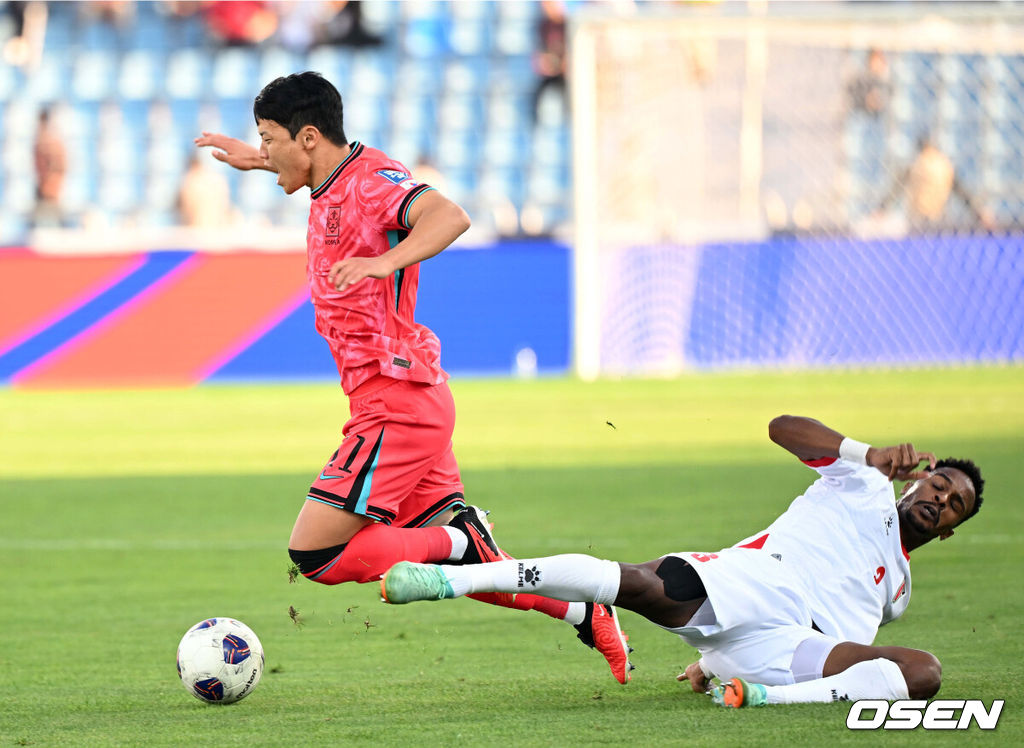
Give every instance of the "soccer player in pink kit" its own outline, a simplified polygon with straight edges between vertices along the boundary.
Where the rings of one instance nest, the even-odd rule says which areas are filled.
[[[322,584],[377,581],[389,567],[402,560],[478,563],[510,558],[495,545],[484,512],[464,503],[463,488],[452,447],[455,407],[440,360],[440,343],[432,331],[414,321],[420,262],[440,253],[471,225],[464,210],[427,185],[416,183],[405,166],[380,151],[345,138],[341,95],[318,73],[308,72],[275,79],[256,96],[253,109],[261,144],[259,149],[220,134],[205,133],[194,142],[213,147],[213,157],[241,170],[264,169],[278,173],[277,182],[288,195],[309,186],[312,200],[307,231],[307,273],[315,311],[316,329],[329,343],[352,414],[343,431],[344,439],[311,486],[292,530],[288,551],[303,575]],[[628,647],[613,606],[554,600],[533,595],[485,593],[476,599],[522,610],[536,610],[574,625],[582,642],[601,651],[621,684],[629,679]]]
[[[969,460],[940,460],[907,444],[877,448],[847,438],[814,419],[781,415],[769,424],[769,437],[819,473],[819,477],[771,526],[732,547],[714,552],[680,552],[639,564],[621,564],[578,554],[461,567],[402,563],[387,572],[381,584],[385,602],[398,603],[449,598],[473,592],[525,590],[558,598],[612,603],[641,614],[699,650],[702,656],[678,678],[689,681],[695,691],[710,692],[717,703],[732,707],[841,700],[931,698],[941,686],[941,665],[931,653],[903,647],[872,645],[879,626],[896,619],[906,610],[911,591],[909,553],[935,538],[946,539],[981,507],[984,482],[976,465]],[[894,503],[893,479],[908,480],[901,499]],[[917,469],[926,460],[929,470]],[[723,682],[713,687],[714,675]]]

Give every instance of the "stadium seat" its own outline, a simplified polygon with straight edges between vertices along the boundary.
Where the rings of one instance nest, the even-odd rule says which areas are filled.
[[[71,85],[73,97],[88,101],[96,101],[111,98],[115,93],[113,84],[116,79],[116,59],[112,53],[104,49],[88,49],[77,56],[74,63],[73,68]]]
[[[251,99],[264,83],[257,80],[255,74],[258,69],[258,53],[253,49],[242,47],[230,47],[219,50],[214,54],[211,84],[211,92],[216,98],[233,99]]]
[[[190,48],[185,48],[172,51],[167,59],[167,73],[163,91],[174,100],[184,99],[191,100],[197,100],[207,95],[211,73],[211,60],[198,49]]]

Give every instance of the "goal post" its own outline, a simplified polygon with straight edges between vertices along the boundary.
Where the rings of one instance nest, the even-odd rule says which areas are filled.
[[[852,297],[881,295],[877,277],[853,271],[826,289],[808,261],[814,255],[841,269],[867,261],[899,273],[899,256],[913,256],[919,236],[944,249],[953,267],[971,236],[996,233],[997,271],[1015,278],[1024,271],[1017,239],[1024,216],[1024,195],[1012,175],[1024,152],[1024,136],[1017,125],[1024,114],[1024,12],[1017,8],[954,6],[929,10],[846,6],[818,17],[773,16],[763,2],[742,18],[662,11],[649,16],[580,15],[570,33],[574,187],[574,364],[578,376],[669,375],[697,367],[899,363],[899,352],[881,346],[874,354],[860,346],[808,350],[806,332],[790,313],[787,333],[776,318],[772,345],[763,343],[764,319],[778,316],[783,291],[794,308],[819,309],[837,305],[855,320],[865,314]],[[942,216],[923,227],[915,221],[910,168],[926,138],[942,151],[957,175]],[[991,315],[1018,324],[1012,312],[999,308]],[[848,298],[836,298],[836,287],[847,289]]]

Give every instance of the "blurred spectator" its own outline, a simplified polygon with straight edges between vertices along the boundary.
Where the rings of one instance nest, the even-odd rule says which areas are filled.
[[[994,227],[993,214],[989,209],[978,203],[957,177],[954,165],[950,158],[938,148],[929,135],[925,135],[919,141],[917,154],[911,164],[898,175],[878,209],[878,213],[884,213],[900,200],[904,200],[908,227],[913,232],[933,232],[938,230],[962,228],[979,228],[991,231]],[[954,194],[961,200],[970,217],[970,225],[966,226],[949,214],[950,199]]]
[[[338,44],[356,47],[375,46],[381,44],[382,38],[364,29],[361,3],[357,0],[343,0],[339,2],[328,3],[338,9],[323,27],[322,41],[329,44]]]
[[[885,55],[880,49],[872,48],[868,53],[866,68],[857,75],[848,83],[847,90],[851,110],[863,112],[874,117],[880,116],[888,107],[892,91],[888,61]]]
[[[30,2],[16,2],[9,2],[2,6],[3,12],[11,18],[13,27],[13,35],[3,43],[3,61],[12,66],[31,68],[38,66],[42,55],[48,12],[46,4],[40,1]]]
[[[205,166],[197,153],[190,158],[188,167],[183,177],[178,196],[178,208],[181,225],[196,228],[212,228],[228,226],[235,221],[234,209],[231,203],[229,184],[222,174]]]
[[[542,0],[541,5],[542,12],[538,27],[539,47],[534,56],[534,67],[539,79],[533,96],[533,113],[536,121],[541,98],[546,90],[556,91],[562,98],[564,107],[566,94],[566,56],[567,50],[565,4],[559,0]]]
[[[431,159],[427,155],[422,155],[411,169],[411,175],[413,179],[420,183],[428,184],[443,194],[447,194],[447,181],[443,175],[436,167]]]
[[[217,40],[227,45],[253,45],[261,43],[271,37],[277,29],[278,18],[269,3],[258,0],[215,0],[204,5],[204,18],[209,30]]]
[[[52,121],[52,114],[50,108],[44,108],[39,115],[33,152],[36,181],[36,203],[33,215],[33,224],[38,227],[56,227],[63,225],[64,219],[61,203],[67,168],[67,158],[65,146]]]
[[[79,4],[79,10],[82,17],[89,20],[94,19],[118,28],[125,28],[131,25],[135,19],[135,3],[128,0],[91,0]]]
[[[287,49],[299,53],[304,53],[314,46],[318,39],[327,11],[324,3],[317,0],[287,0],[278,2],[274,5],[280,20],[276,39]]]

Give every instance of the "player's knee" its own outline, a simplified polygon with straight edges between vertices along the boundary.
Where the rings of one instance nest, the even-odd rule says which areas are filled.
[[[324,575],[337,564],[346,545],[342,544],[334,547],[311,550],[297,550],[289,548],[289,555],[301,574],[311,580],[326,584],[336,584],[343,581],[350,581],[338,577],[336,574]]]
[[[708,597],[707,592],[699,576],[689,563],[676,556],[666,556],[659,564],[655,572],[657,577],[661,580],[664,594],[668,598],[677,602],[684,602]]]
[[[899,664],[905,678],[910,698],[915,699],[930,699],[939,691],[941,684],[941,663],[933,654],[918,650],[910,660]]]

